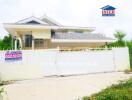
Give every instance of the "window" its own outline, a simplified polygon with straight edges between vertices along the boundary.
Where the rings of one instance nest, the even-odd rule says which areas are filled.
[[[80,30],[76,30],[75,33],[82,33],[84,32]]]
[[[34,42],[36,48],[43,48],[44,46],[44,39],[35,39]]]
[[[25,35],[25,47],[32,47],[32,35]]]
[[[51,30],[51,36],[54,36],[55,35],[55,31],[53,30]]]

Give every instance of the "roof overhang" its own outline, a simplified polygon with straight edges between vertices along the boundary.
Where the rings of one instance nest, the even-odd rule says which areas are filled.
[[[69,26],[50,26],[41,24],[37,25],[31,25],[27,24],[29,25],[25,24],[16,24],[7,23],[3,24],[4,28],[8,31],[10,30],[21,29],[52,29],[56,30],[60,29],[61,30],[65,29],[70,30],[82,30],[93,31],[96,29],[93,27],[83,27]]]
[[[26,28],[24,29],[28,28],[41,29],[53,29],[51,28],[55,29],[59,28],[56,26],[52,26],[38,25],[33,25],[19,24],[4,24],[4,28],[8,29],[6,28],[11,29],[15,29],[20,28],[18,29],[23,28],[21,29]]]
[[[3,24],[4,28],[10,33],[13,34],[14,32],[21,31],[26,31],[39,30],[52,29],[52,28],[56,29],[59,27],[55,26],[51,26],[37,25],[32,25],[18,24]]]

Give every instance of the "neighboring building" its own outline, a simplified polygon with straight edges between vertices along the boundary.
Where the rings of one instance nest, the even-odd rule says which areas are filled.
[[[19,21],[15,23],[6,23],[4,24],[4,28],[13,36],[11,37],[15,37],[15,48],[16,50],[17,46],[19,40],[19,45],[21,49],[37,49],[56,48],[58,47],[62,49],[66,49],[83,48],[96,47],[101,46],[114,41],[113,39],[103,36],[105,35],[94,33],[95,34],[91,33],[96,29],[93,27],[80,27],[68,26],[64,26],[52,19],[46,16],[44,16],[40,18],[32,17]]]

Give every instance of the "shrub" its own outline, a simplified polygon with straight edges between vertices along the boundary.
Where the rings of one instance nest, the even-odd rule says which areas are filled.
[[[0,86],[5,85],[11,84],[16,82],[14,80],[10,80],[8,81],[0,81]]]
[[[112,85],[112,86],[108,88],[103,90],[100,92],[96,94],[91,95],[93,96],[87,97],[83,97],[82,100],[132,100],[132,79],[131,79],[126,82],[121,82],[117,85]]]

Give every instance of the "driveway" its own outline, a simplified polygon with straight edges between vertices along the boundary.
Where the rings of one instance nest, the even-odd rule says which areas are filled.
[[[5,87],[5,91],[7,91],[7,96],[5,100],[76,100],[81,97],[86,96],[88,96],[94,93],[96,93],[109,86],[115,83],[119,82],[119,80],[125,80],[131,77],[131,75],[125,74],[121,72],[115,73],[104,73],[92,74],[75,76],[59,77],[44,77],[43,79],[27,80],[22,81],[18,81],[15,83],[10,85],[6,85]]]

